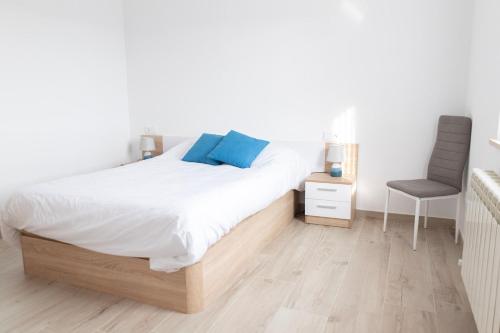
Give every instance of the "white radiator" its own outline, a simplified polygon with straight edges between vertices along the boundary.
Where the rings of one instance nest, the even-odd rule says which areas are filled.
[[[462,276],[479,333],[500,333],[500,178],[495,172],[474,169],[467,196],[467,205],[464,229],[464,246],[462,258]]]

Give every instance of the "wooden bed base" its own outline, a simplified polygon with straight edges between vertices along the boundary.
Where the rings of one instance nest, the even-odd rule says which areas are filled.
[[[31,275],[64,282],[78,286],[112,294],[184,313],[194,313],[202,310],[233,285],[247,269],[248,260],[257,253],[285,227],[293,219],[295,206],[295,192],[291,191],[263,210],[247,218],[209,249],[200,262],[172,273],[159,272],[150,270],[148,259],[104,254],[91,251],[72,245],[26,233],[21,234],[21,240],[25,273]]]

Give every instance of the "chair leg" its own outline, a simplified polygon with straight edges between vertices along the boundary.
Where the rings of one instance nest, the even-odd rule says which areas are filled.
[[[419,223],[420,211],[420,199],[417,199],[416,202],[415,217],[414,226],[413,245],[413,250],[416,251],[417,238],[418,232]]]
[[[424,220],[424,229],[428,228],[427,227],[428,221],[428,213],[430,204],[430,200],[426,200],[425,203],[425,211],[424,215],[425,213]]]
[[[385,204],[384,219],[383,228],[383,232],[386,232],[387,223],[388,213],[388,208],[390,196],[390,191],[389,187],[387,187],[386,194],[386,200]]]
[[[455,244],[459,243],[458,242],[459,230],[459,225],[460,207],[460,200],[461,198],[460,193],[457,197],[456,209],[455,228]]]

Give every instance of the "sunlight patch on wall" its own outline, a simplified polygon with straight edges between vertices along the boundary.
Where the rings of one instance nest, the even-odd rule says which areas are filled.
[[[363,12],[357,4],[356,4],[351,0],[342,0],[340,4],[340,8],[343,13],[349,18],[355,22],[359,24],[363,22],[365,17],[364,13]]]

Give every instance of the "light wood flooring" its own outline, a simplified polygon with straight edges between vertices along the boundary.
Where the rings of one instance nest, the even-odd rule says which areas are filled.
[[[412,223],[396,217],[390,220],[387,234],[382,233],[382,220],[366,217],[356,219],[352,229],[307,225],[297,219],[270,245],[255,259],[248,274],[215,304],[199,314],[187,315],[168,311],[111,296],[23,275],[21,254],[0,240],[0,332],[266,332],[384,332],[409,332],[472,333],[476,331],[457,263],[460,250],[453,242],[452,224],[440,222],[430,222],[429,230],[420,229],[417,252],[411,251]]]

